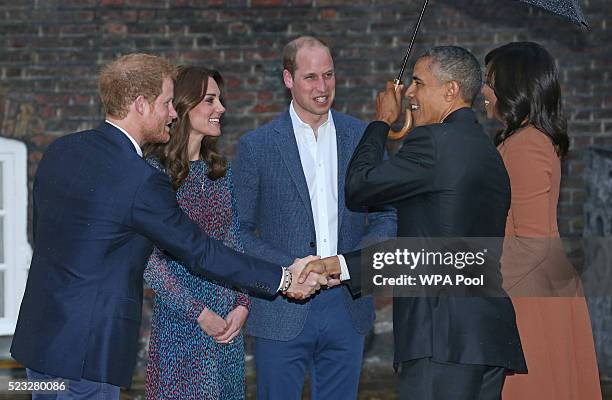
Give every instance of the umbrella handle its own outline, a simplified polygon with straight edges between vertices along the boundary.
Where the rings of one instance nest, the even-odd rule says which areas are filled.
[[[395,131],[390,129],[388,134],[388,138],[392,140],[399,140],[404,138],[414,127],[413,120],[410,108],[410,105],[408,105],[405,112],[406,118],[403,126],[399,131]],[[398,79],[394,79],[395,90],[402,82]]]

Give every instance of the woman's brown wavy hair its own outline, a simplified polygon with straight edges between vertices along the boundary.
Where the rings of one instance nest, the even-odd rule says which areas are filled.
[[[144,149],[145,156],[152,156],[158,159],[169,175],[173,186],[175,190],[179,188],[189,173],[188,140],[192,128],[188,113],[203,100],[206,94],[209,77],[213,78],[220,88],[220,100],[223,105],[224,95],[224,88],[223,79],[218,71],[198,66],[180,66],[174,86],[174,97],[173,104],[177,114],[177,118],[172,125],[168,143],[146,145]],[[205,161],[208,167],[208,176],[212,181],[225,176],[227,168],[227,159],[216,150],[217,137],[205,136],[202,141],[200,152],[201,159]]]

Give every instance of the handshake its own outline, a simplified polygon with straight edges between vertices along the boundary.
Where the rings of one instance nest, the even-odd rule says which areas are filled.
[[[288,297],[293,299],[302,300],[309,298],[323,287],[331,287],[341,284],[340,275],[341,271],[340,264],[338,257],[334,256],[321,259],[319,256],[309,256],[299,259],[295,259],[294,263],[288,268],[291,274],[291,283],[289,287],[283,294]]]

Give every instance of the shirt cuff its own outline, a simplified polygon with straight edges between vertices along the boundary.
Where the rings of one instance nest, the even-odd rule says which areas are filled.
[[[282,271],[279,285],[276,292],[280,292],[282,287],[283,287],[285,276],[285,272],[287,268],[285,267],[281,267],[282,269]]]
[[[341,272],[340,275],[340,281],[343,281],[350,280],[350,275],[346,261],[343,255],[339,254],[337,256],[339,260]]]

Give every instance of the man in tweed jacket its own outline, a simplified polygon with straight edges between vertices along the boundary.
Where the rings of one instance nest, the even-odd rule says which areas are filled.
[[[269,261],[288,264],[295,259],[314,254],[324,257],[348,251],[396,235],[396,218],[393,210],[352,212],[346,208],[344,198],[344,180],[348,162],[365,129],[365,123],[347,115],[331,110],[335,89],[334,67],[329,48],[319,40],[311,37],[301,37],[287,44],[283,53],[283,80],[293,96],[289,109],[269,123],[241,137],[234,166],[236,191],[242,239],[247,254]],[[374,311],[371,297],[354,299],[344,286],[320,292],[312,301],[298,302],[278,298],[273,301],[253,300],[248,325],[249,333],[255,337],[255,353],[258,400],[273,399],[300,400],[305,375],[308,370],[311,376],[313,399],[356,399],[365,335],[373,325]]]

